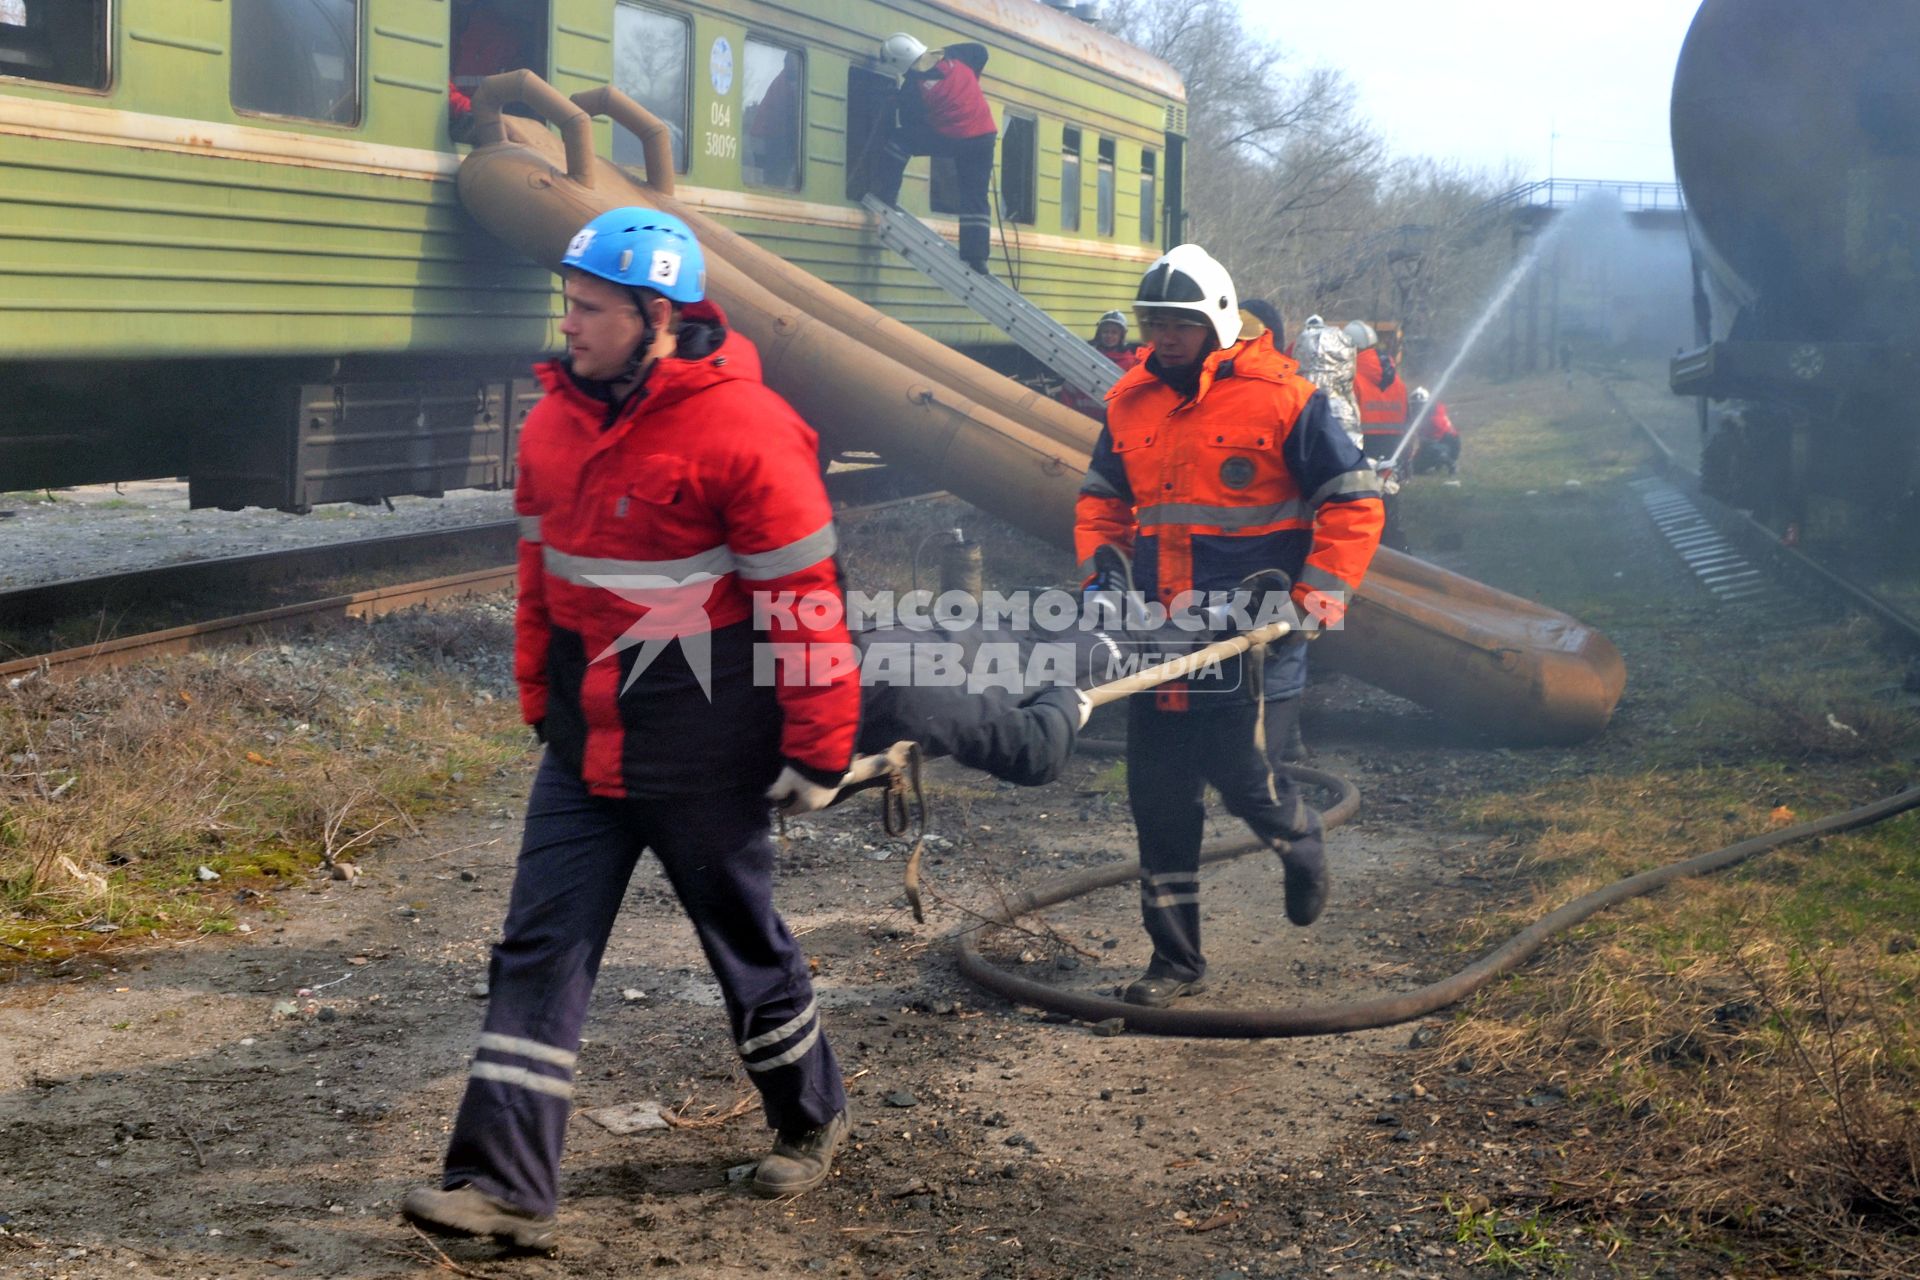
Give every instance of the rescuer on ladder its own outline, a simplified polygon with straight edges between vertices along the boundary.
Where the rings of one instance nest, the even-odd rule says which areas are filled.
[[[947,47],[932,69],[920,70],[916,65],[928,51],[924,43],[902,32],[888,38],[883,47],[883,70],[905,76],[899,103],[899,119],[875,165],[870,190],[876,197],[896,207],[906,166],[913,155],[948,156],[955,162],[958,182],[956,199],[959,228],[959,255],[975,272],[988,273],[991,214],[988,195],[998,128],[978,80],[989,58],[986,46],[968,41]]]
[[[537,367],[546,392],[522,430],[515,503],[521,524],[515,665],[523,717],[548,746],[533,785],[502,939],[491,956],[488,1011],[446,1157],[442,1187],[410,1191],[402,1208],[414,1222],[443,1233],[490,1236],[526,1248],[551,1247],[560,1160],[584,1018],[605,945],[632,870],[646,849],[658,856],[723,991],[734,1043],[777,1137],[751,1184],[766,1197],[806,1192],[825,1178],[849,1124],[840,1068],[824,1036],[804,954],[773,906],[769,804],[789,814],[829,802],[851,757],[860,697],[855,668],[824,679],[756,680],[754,647],[762,642],[850,651],[843,621],[807,627],[754,618],[750,592],[840,597],[831,511],[820,479],[815,433],[760,380],[758,353],[705,297],[703,252],[689,228],[670,215],[629,207],[598,216],[574,237],[563,260],[568,357]]]
[[[1151,265],[1134,305],[1151,352],[1109,392],[1107,413],[1076,508],[1076,549],[1093,589],[1134,589],[1172,607],[1183,592],[1232,591],[1257,570],[1280,570],[1291,584],[1290,597],[1309,625],[1337,626],[1376,549],[1384,520],[1375,474],[1329,412],[1327,398],[1276,350],[1268,331],[1243,340],[1236,291],[1227,271],[1198,245],[1178,246]],[[1262,700],[1296,705],[1305,680],[1305,642],[1290,637],[1265,658],[1260,689],[1201,693],[1176,685],[1129,699],[1128,791],[1141,857],[1142,915],[1154,952],[1146,973],[1122,993],[1129,1002],[1159,1007],[1204,989],[1206,968],[1199,937],[1198,874],[1206,784],[1218,788],[1228,809],[1281,851],[1288,918],[1302,926],[1319,917],[1329,891],[1320,820],[1285,776],[1273,773],[1255,741]]]

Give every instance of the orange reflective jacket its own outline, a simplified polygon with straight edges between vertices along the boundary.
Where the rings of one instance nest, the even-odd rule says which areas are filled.
[[[1375,348],[1360,352],[1356,362],[1355,388],[1363,427],[1390,427],[1397,431],[1405,426],[1408,420],[1408,400],[1406,382],[1390,369]]]
[[[1136,588],[1170,606],[1182,592],[1230,591],[1255,571],[1278,567],[1294,579],[1293,598],[1309,616],[1339,617],[1348,593],[1359,586],[1376,548],[1385,520],[1376,475],[1329,412],[1325,394],[1299,375],[1297,363],[1277,351],[1264,332],[1207,356],[1194,399],[1188,400],[1159,377],[1151,360],[1125,374],[1108,395],[1108,423],[1098,440],[1076,508],[1076,554],[1087,563],[1100,543],[1112,543],[1132,555]]]

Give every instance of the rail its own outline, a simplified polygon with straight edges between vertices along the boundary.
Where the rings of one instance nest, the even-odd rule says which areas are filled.
[[[1601,194],[1612,195],[1628,213],[1683,212],[1686,206],[1681,189],[1677,183],[1631,182],[1612,180],[1551,178],[1520,185],[1489,200],[1480,209],[1486,214],[1524,208],[1556,210],[1569,208],[1590,197]]]

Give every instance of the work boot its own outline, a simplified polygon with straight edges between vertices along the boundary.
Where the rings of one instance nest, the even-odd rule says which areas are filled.
[[[1284,727],[1280,751],[1282,761],[1289,763],[1303,762],[1309,757],[1304,742],[1299,719],[1297,714],[1288,720]]]
[[[469,1184],[452,1189],[417,1187],[406,1193],[400,1210],[407,1219],[436,1234],[464,1237],[489,1236],[500,1243],[528,1251],[551,1252],[556,1246],[556,1224],[552,1215],[535,1215],[489,1196]]]
[[[1153,1008],[1165,1008],[1171,1006],[1176,999],[1204,993],[1208,988],[1205,979],[1182,980],[1168,976],[1146,975],[1128,985],[1122,993],[1122,999],[1127,1003]]]
[[[822,1126],[779,1135],[770,1153],[760,1161],[752,1181],[752,1188],[756,1195],[768,1198],[794,1196],[815,1188],[828,1177],[835,1154],[850,1129],[849,1111],[843,1109]]]
[[[985,276],[991,276],[990,264],[984,259],[968,259],[965,264],[976,273]]]
[[[1317,832],[1310,832],[1291,840],[1275,839],[1272,843],[1279,855],[1284,869],[1286,914],[1290,922],[1298,926],[1310,925],[1320,916],[1326,903],[1329,890],[1329,879],[1322,836]]]

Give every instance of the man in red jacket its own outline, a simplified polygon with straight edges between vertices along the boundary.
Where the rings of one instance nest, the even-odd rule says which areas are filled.
[[[905,167],[913,155],[948,156],[954,158],[958,179],[957,205],[960,234],[959,255],[977,272],[987,274],[991,218],[987,196],[998,129],[978,79],[989,57],[984,45],[968,42],[949,46],[931,71],[907,70],[900,105],[900,117],[875,168],[870,192],[890,204],[897,204]]]
[[[821,627],[755,617],[755,592],[840,600],[832,517],[818,471],[815,433],[759,379],[758,353],[705,297],[703,255],[689,228],[672,216],[630,207],[596,217],[573,240],[564,259],[568,357],[537,367],[547,392],[522,430],[515,502],[521,525],[515,666],[523,717],[548,746],[532,790],[502,941],[493,949],[486,1020],[447,1154],[442,1187],[410,1191],[402,1208],[416,1223],[448,1234],[487,1235],[528,1249],[551,1247],[558,1171],[584,1017],[606,942],[633,867],[646,849],[658,856],[722,988],[735,1044],[778,1138],[752,1181],[760,1195],[791,1196],[820,1184],[849,1125],[840,1069],[823,1035],[805,956],[773,906],[769,803],[788,814],[824,806],[850,761],[859,707],[857,667],[843,622]],[[765,679],[755,660],[779,650],[807,658],[801,678]]]

